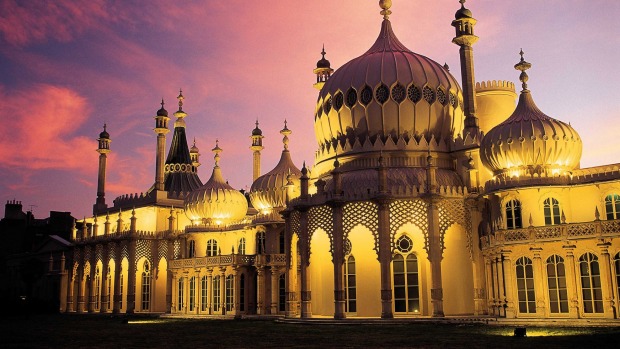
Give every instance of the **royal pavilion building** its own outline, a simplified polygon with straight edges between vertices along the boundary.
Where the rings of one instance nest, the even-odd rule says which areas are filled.
[[[313,166],[294,163],[291,154],[299,141],[284,122],[282,156],[272,171],[260,172],[264,137],[257,121],[251,135],[253,183],[248,193],[228,185],[219,164],[227,140],[214,140],[214,165],[210,178],[203,183],[198,174],[200,153],[195,143],[189,148],[183,94],[179,93],[170,148],[165,157],[170,118],[163,101],[155,117],[156,163],[153,185],[141,194],[122,195],[108,205],[105,196],[107,161],[111,138],[105,127],[98,139],[99,167],[97,197],[92,216],[76,222],[72,240],[72,265],[64,265],[60,311],[82,313],[164,313],[187,316],[280,316],[290,318],[367,318],[477,316],[544,319],[553,318],[618,319],[620,304],[620,163],[581,169],[582,140],[573,126],[541,111],[534,102],[537,75],[532,71],[531,88],[528,74],[530,67],[522,50],[516,68],[519,72],[520,92],[511,81],[475,81],[474,69],[475,19],[463,0],[452,22],[461,62],[460,83],[447,66],[408,49],[395,35],[390,20],[391,0],[380,0],[382,20],[377,39],[364,54],[333,70],[324,49],[315,69],[318,97],[314,113],[314,129],[317,145]]]

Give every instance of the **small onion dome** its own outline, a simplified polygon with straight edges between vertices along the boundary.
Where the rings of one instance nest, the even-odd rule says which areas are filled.
[[[528,77],[525,71],[532,65],[524,61],[523,56],[515,68],[522,71],[520,78],[523,83],[523,87],[517,107],[511,116],[503,122],[490,130],[482,139],[480,151],[482,163],[496,175],[505,174],[509,176],[525,175],[534,173],[552,175],[565,173],[578,167],[582,151],[582,142],[576,130],[568,124],[545,115],[536,105],[526,84]]]
[[[235,189],[226,182],[223,177],[219,165],[219,154],[222,150],[217,145],[214,149],[216,162],[211,177],[205,184],[191,192],[185,199],[184,205],[186,214],[192,222],[199,221],[213,225],[225,225],[239,220],[246,216],[248,208],[248,204],[244,195],[239,191]]]
[[[252,136],[262,136],[262,131],[258,126],[259,124],[257,119],[255,129],[252,130]]]
[[[110,136],[106,129],[107,127],[106,123],[105,125],[104,123],[103,130],[99,135],[99,138],[102,139],[109,139],[110,137]]]
[[[168,116],[168,111],[164,108],[164,104],[165,104],[163,99],[162,98],[161,107],[157,112],[157,116]]]
[[[317,62],[317,69],[328,68],[329,70],[330,66],[330,62],[325,57],[326,51],[325,53],[324,46],[321,53],[322,54],[322,58]]]
[[[291,132],[286,126],[285,121],[285,128],[279,132],[284,135],[283,141],[284,145],[280,160],[274,169],[256,179],[253,183],[250,190],[250,198],[252,206],[261,212],[266,213],[270,212],[274,208],[282,208],[286,206],[287,196],[287,188],[290,179],[293,184],[293,193],[294,197],[299,196],[301,171],[296,167],[291,158],[288,148],[288,136]]]
[[[194,138],[193,145],[190,150],[190,153],[195,154],[195,153],[199,153],[199,149],[196,145],[196,141]]]
[[[461,0],[460,3],[461,3],[461,7],[455,14],[455,19],[460,20],[458,19],[468,18],[472,18],[473,16],[472,12],[468,9],[464,7],[465,0]]]

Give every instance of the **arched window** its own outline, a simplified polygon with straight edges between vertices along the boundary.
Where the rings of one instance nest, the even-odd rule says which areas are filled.
[[[256,253],[258,254],[262,254],[266,253],[265,248],[265,232],[258,232],[256,236]]]
[[[613,195],[608,195],[605,200],[606,213],[607,219],[608,220],[620,219],[620,195],[616,194],[611,194]]]
[[[214,276],[212,279],[212,303],[213,311],[217,312],[220,311],[220,302],[221,298],[220,289],[220,276],[218,275],[219,276]]]
[[[534,285],[533,267],[531,259],[524,257],[520,257],[516,263],[516,275],[518,296],[519,312],[522,313],[536,313],[536,305]]]
[[[100,295],[101,285],[100,270],[98,266],[97,265],[95,276],[95,295],[94,293],[95,299],[95,309],[100,309]]]
[[[207,241],[207,245],[206,256],[209,257],[216,256],[218,253],[218,245],[216,240],[212,239],[211,239]]]
[[[191,277],[189,281],[189,311],[194,311],[195,305],[195,300],[196,282],[195,277]]]
[[[184,297],[184,278],[179,278],[177,287],[178,291],[177,298],[177,310],[182,312],[183,308],[183,304],[185,300]]]
[[[240,296],[239,303],[240,311],[245,311],[245,274],[241,274],[240,277],[240,290],[239,292]]]
[[[568,302],[566,280],[565,266],[563,258],[557,255],[551,255],[546,261],[546,265],[548,284],[550,311],[552,313],[569,313]]]
[[[195,252],[195,242],[194,240],[190,240],[189,242],[188,251],[188,258],[192,258],[196,257]]]
[[[345,272],[344,276],[345,284],[345,312],[356,312],[356,278],[355,259],[353,255],[349,255],[348,257],[345,257]]]
[[[142,281],[141,290],[142,290],[141,295],[142,296],[141,301],[141,310],[149,310],[150,300],[151,284],[150,286],[151,275],[149,262],[145,261],[144,263],[141,281]]]
[[[122,272],[121,273],[119,283],[119,300],[120,298],[119,304],[119,308],[122,309],[123,307],[123,296],[124,288],[123,290],[124,284],[124,278]]]
[[[512,200],[506,203],[506,219],[507,229],[518,229],[522,228],[522,224],[521,205],[520,201],[516,200]]]
[[[246,253],[246,242],[245,238],[241,238],[239,241],[238,250],[238,254],[245,255]]]
[[[233,309],[234,295],[234,284],[233,275],[227,275],[225,281],[225,297],[226,297],[225,301],[226,311],[232,311]]]
[[[402,313],[412,313],[417,314],[420,310],[419,287],[418,262],[415,254],[411,253],[413,246],[412,240],[407,235],[403,235],[396,241],[396,250],[398,251],[393,258],[393,280],[394,304],[395,312]]]
[[[617,297],[619,297],[620,299],[620,252],[615,255],[614,260],[615,271],[616,279],[617,293]]]
[[[107,291],[107,309],[110,310],[112,305],[112,279],[111,270],[110,266],[108,266],[107,271],[107,277],[106,281]]]
[[[208,280],[207,276],[202,276],[201,281],[201,311],[204,311],[203,312],[207,310],[208,298]]]
[[[285,274],[281,274],[279,278],[279,301],[278,303],[279,311],[282,312],[286,310],[286,283]]]
[[[601,287],[600,272],[598,260],[597,256],[591,253],[584,253],[579,260],[579,269],[580,269],[583,304],[585,314],[586,313],[603,313],[602,291]]]
[[[280,254],[284,254],[285,252],[285,234],[284,232],[280,232],[279,235],[279,252]]]
[[[545,225],[555,225],[561,223],[561,217],[559,203],[555,198],[547,198],[544,202],[544,209]]]

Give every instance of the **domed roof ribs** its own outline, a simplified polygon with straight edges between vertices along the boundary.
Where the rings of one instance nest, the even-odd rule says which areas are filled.
[[[405,52],[413,52],[410,50],[400,42],[392,30],[391,23],[388,19],[384,19],[382,23],[382,27],[379,35],[377,39],[373,45],[364,55],[388,51]]]

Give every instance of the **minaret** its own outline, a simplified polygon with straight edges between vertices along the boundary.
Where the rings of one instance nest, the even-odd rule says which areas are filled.
[[[462,82],[462,86],[464,98],[464,106],[465,122],[464,134],[468,133],[472,136],[477,135],[479,131],[479,125],[476,113],[475,84],[474,68],[473,45],[477,42],[478,37],[474,35],[474,27],[477,21],[472,16],[472,12],[463,6],[466,0],[459,0],[461,7],[455,14],[455,20],[452,21],[452,25],[456,30],[456,35],[451,42],[460,46],[460,55]]]
[[[253,182],[260,176],[261,168],[261,150],[264,149],[262,144],[262,140],[264,137],[262,134],[262,130],[258,127],[259,125],[258,118],[256,121],[256,127],[252,131],[251,140],[252,138],[252,144],[250,148],[253,152]]]
[[[157,112],[157,115],[155,116],[156,126],[154,130],[157,135],[156,167],[155,182],[154,189],[158,191],[164,191],[164,173],[165,153],[166,135],[169,131],[168,124],[169,119],[167,110],[164,107],[164,101],[162,98],[161,107]]]
[[[317,62],[317,66],[312,72],[317,75],[317,82],[313,85],[316,89],[321,90],[325,83],[329,78],[334,71],[330,66],[330,62],[324,57],[326,53],[324,49],[324,44],[321,54],[322,54],[322,58]]]
[[[193,165],[196,169],[201,165],[199,161],[200,153],[199,154],[199,149],[196,145],[196,141],[194,137],[193,144],[193,145],[190,150],[190,156],[192,163],[192,167]]]
[[[104,124],[103,131],[99,134],[98,143],[98,147],[97,151],[100,155],[99,156],[98,181],[97,193],[97,197],[95,205],[93,205],[93,213],[101,212],[107,209],[107,206],[105,202],[105,185],[106,177],[107,155],[110,151],[110,142],[111,142],[109,134],[106,129],[108,125]]]

